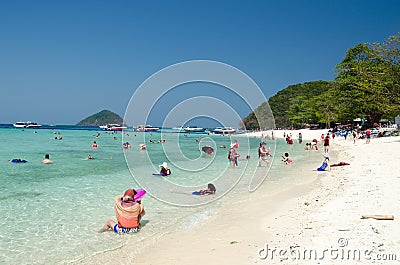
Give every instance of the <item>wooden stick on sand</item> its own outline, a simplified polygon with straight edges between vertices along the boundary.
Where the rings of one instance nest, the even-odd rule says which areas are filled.
[[[392,215],[362,215],[361,219],[365,219],[372,218],[378,220],[394,220],[394,216]]]

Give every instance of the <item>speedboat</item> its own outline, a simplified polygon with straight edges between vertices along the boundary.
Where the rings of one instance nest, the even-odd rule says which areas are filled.
[[[121,131],[127,129],[127,127],[126,126],[122,126],[118,124],[107,124],[109,125],[105,125],[99,126],[99,127],[105,130],[112,131]]]
[[[201,128],[194,126],[188,126],[183,129],[187,132],[203,132],[207,129],[204,128]]]
[[[152,125],[139,125],[135,127],[134,130],[135,131],[139,131],[148,132],[150,131],[151,132],[160,130],[159,129],[159,128],[151,126]]]
[[[35,122],[28,121],[26,122],[17,122],[12,125],[16,128],[39,128],[43,125],[41,125]]]
[[[224,134],[222,135],[229,134],[234,134],[236,133],[236,129],[235,129],[231,127],[218,127],[213,130],[210,131],[214,134]]]

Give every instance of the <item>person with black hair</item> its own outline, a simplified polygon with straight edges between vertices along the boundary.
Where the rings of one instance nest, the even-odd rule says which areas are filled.
[[[50,160],[49,155],[50,154],[46,154],[44,159],[42,161],[43,164],[50,164],[54,161]]]
[[[207,189],[205,190],[195,191],[191,193],[194,195],[205,195],[214,194],[216,193],[216,189],[214,185],[211,183],[209,183]]]
[[[283,157],[282,155],[282,161],[287,165],[292,164],[292,161],[293,163],[291,156],[290,158],[288,153],[285,153]]]
[[[270,153],[270,149],[266,150],[265,147],[266,143],[265,142],[261,142],[259,147],[258,150],[258,167],[262,166],[261,165],[261,162],[264,161],[267,165],[268,167],[269,163],[269,160],[267,159],[269,156],[272,157],[272,154]]]

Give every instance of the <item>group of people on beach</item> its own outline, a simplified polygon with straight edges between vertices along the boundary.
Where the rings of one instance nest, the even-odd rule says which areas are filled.
[[[129,189],[121,196],[116,197],[114,201],[114,207],[116,212],[117,222],[109,219],[100,231],[112,230],[118,234],[138,231],[140,227],[140,221],[143,215],[145,214],[143,205],[140,200],[136,201],[135,198],[136,191],[132,189]],[[318,171],[330,170],[329,162],[330,158],[329,152],[330,140],[334,138],[334,133],[329,133],[327,134],[322,134],[320,140],[323,146],[323,155],[324,161],[321,167],[318,168]],[[268,158],[272,156],[270,148],[266,148],[266,142],[260,142],[258,149],[258,168],[264,163],[268,166],[271,164]],[[240,155],[238,152],[239,145],[237,141],[234,141],[230,146],[228,153],[228,159],[231,166],[235,168],[238,164],[238,159]],[[215,194],[216,190],[215,186],[209,183],[207,189],[191,192],[178,192],[181,193],[196,195],[206,195]],[[313,141],[306,143],[305,150],[318,150],[318,140],[314,139]],[[161,167],[160,174],[167,176],[171,174],[171,170],[166,162],[159,166]],[[289,165],[293,163],[293,160],[287,151],[282,156],[282,161],[285,165]],[[290,135],[285,135],[286,142],[290,144],[290,140],[293,141]],[[301,133],[298,134],[299,144],[303,143],[303,137]],[[370,140],[370,131],[367,134],[367,140]],[[339,166],[349,164],[341,162]],[[226,146],[220,146],[220,148],[226,148]],[[250,158],[250,156],[246,156],[246,160]],[[145,146],[143,143],[144,148],[141,149],[145,151]]]

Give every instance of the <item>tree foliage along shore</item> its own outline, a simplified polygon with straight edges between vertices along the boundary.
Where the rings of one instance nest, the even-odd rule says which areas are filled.
[[[242,121],[247,129],[264,128],[260,122],[266,116],[268,104],[271,109],[275,119],[275,127],[281,128],[294,127],[299,128],[305,124],[316,123],[324,124],[328,127],[331,122],[343,122],[352,121],[357,118],[365,118],[367,127],[378,122],[383,118],[393,119],[400,111],[400,34],[389,38],[382,43],[359,44],[348,50],[344,58],[335,68],[336,76],[334,81],[315,81],[302,84],[292,85],[282,90],[261,105]]]
[[[84,119],[77,123],[77,125],[82,126],[95,126],[111,124],[121,124],[123,123],[123,119],[117,114],[108,110],[103,110],[90,116]]]

